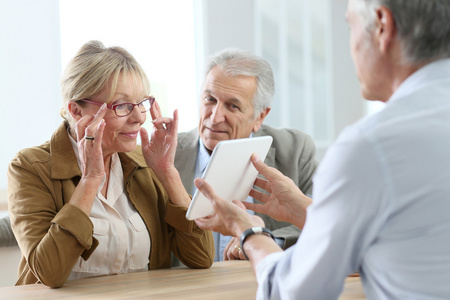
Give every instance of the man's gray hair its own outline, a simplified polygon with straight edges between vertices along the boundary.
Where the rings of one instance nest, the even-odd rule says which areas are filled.
[[[384,6],[392,12],[395,23],[398,30],[398,37],[402,44],[404,49],[403,58],[408,63],[417,64],[429,62],[440,59],[450,57],[450,0],[357,0],[361,5],[363,16],[366,22],[367,30],[371,31],[374,27],[375,9],[380,6]]]
[[[205,79],[211,70],[211,69],[217,66],[223,71],[226,76],[250,76],[256,78],[257,84],[255,95],[253,100],[254,112],[253,118],[265,109],[271,107],[271,104],[275,90],[273,72],[269,63],[264,59],[255,55],[250,52],[233,48],[227,48],[208,57],[205,68]]]

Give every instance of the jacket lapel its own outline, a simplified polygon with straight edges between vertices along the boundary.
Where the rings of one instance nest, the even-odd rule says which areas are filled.
[[[264,161],[268,166],[277,168],[276,167],[276,163],[275,159],[276,155],[276,149],[272,144],[271,146],[266,157]],[[253,133],[253,137],[267,136],[269,135],[265,130],[265,125],[263,124],[260,129],[256,132]]]
[[[176,169],[180,172],[180,176],[183,184],[189,194],[191,194],[193,189],[193,185],[195,169],[195,165],[197,156],[198,146],[198,141],[199,137],[197,128],[196,128],[188,132],[184,133],[178,135],[179,139],[175,159],[175,165]]]
[[[60,180],[69,179],[79,176],[81,177],[81,171],[79,168],[76,156],[71,143],[69,136],[67,132],[67,128],[68,124],[64,121],[54,133],[51,138],[50,143],[50,149],[52,165],[51,167],[52,177],[54,179]]]

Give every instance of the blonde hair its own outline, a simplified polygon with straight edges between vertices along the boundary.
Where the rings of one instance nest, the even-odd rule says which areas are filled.
[[[68,64],[61,81],[62,94],[64,106],[61,110],[61,116],[68,121],[71,128],[73,129],[75,121],[68,111],[68,102],[75,101],[92,97],[101,92],[110,81],[111,89],[108,101],[109,102],[116,92],[117,84],[120,77],[128,74],[132,75],[134,87],[142,86],[146,95],[150,95],[150,85],[147,77],[142,68],[132,55],[123,48],[118,46],[110,47],[106,47],[99,41],[88,41],[83,45],[75,56]]]

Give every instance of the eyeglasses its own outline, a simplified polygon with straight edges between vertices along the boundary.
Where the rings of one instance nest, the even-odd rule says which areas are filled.
[[[150,97],[144,98],[144,100],[136,104],[130,103],[121,103],[112,105],[108,104],[107,103],[107,108],[114,110],[115,114],[119,117],[124,117],[130,114],[133,110],[136,105],[142,114],[148,111],[151,107],[155,100],[155,98],[151,96]],[[76,101],[81,101],[99,106],[103,105],[104,103],[94,101],[85,99],[81,99],[83,100],[78,100]]]

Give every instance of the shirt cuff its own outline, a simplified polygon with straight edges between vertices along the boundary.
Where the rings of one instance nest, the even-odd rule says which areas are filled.
[[[283,238],[275,237],[275,241],[280,248],[283,249],[285,248],[285,238]]]
[[[275,268],[277,263],[283,256],[285,252],[277,252],[267,256],[263,260],[259,262],[255,269],[256,271],[256,277],[258,284],[257,296],[256,299],[270,299],[270,293],[272,286],[272,280],[275,272]]]

